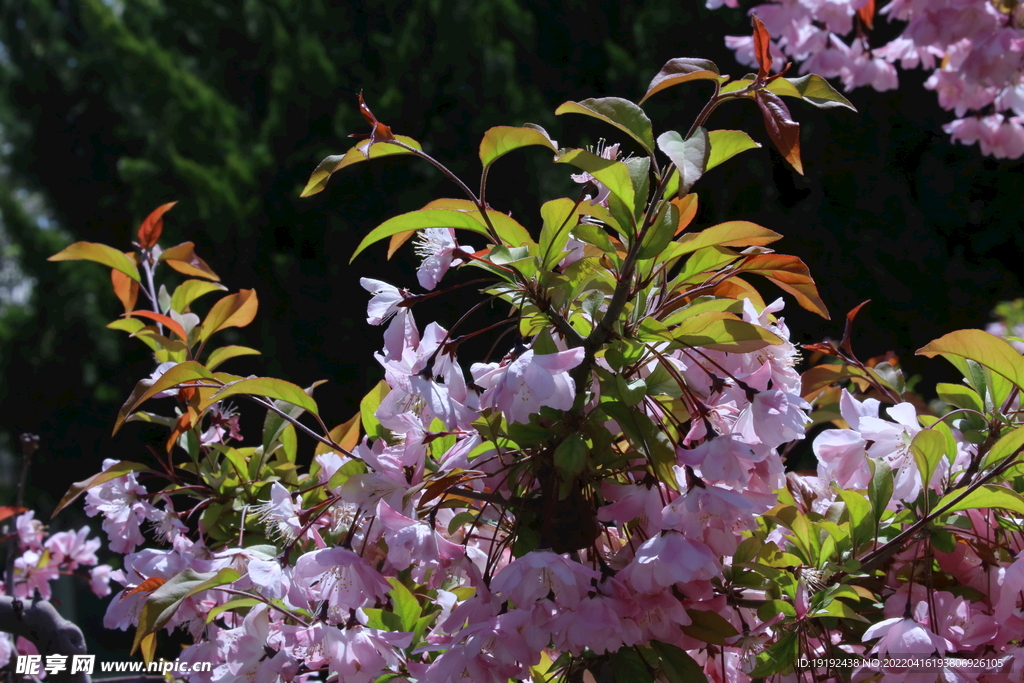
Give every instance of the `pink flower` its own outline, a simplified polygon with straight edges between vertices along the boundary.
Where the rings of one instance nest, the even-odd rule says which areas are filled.
[[[580,174],[571,174],[571,178],[576,182],[582,184],[592,183],[596,185],[598,192],[597,196],[592,199],[588,196],[591,205],[601,205],[607,207],[610,191],[611,190],[589,173],[584,172]],[[619,144],[609,146],[605,146],[603,139],[599,141],[598,146],[594,153],[598,156],[608,160],[617,160],[619,153]]]
[[[427,228],[417,232],[416,241],[416,253],[424,259],[417,271],[417,277],[420,284],[424,289],[433,290],[439,281],[451,266],[456,266],[462,263],[461,258],[454,257],[457,253],[467,251],[471,253],[475,250],[471,248],[464,249],[456,243],[454,228]]]
[[[289,541],[297,537],[303,527],[298,518],[298,510],[296,505],[287,489],[278,482],[274,482],[271,487],[271,500],[253,508],[252,512],[256,513],[267,528],[268,537],[282,538]]]
[[[491,590],[510,600],[517,607],[525,609],[552,593],[557,604],[573,610],[591,589],[591,581],[600,577],[599,573],[569,559],[567,555],[559,555],[547,549],[527,553],[509,564],[496,574],[491,583]]]
[[[56,562],[37,551],[29,550],[14,561],[15,579],[14,596],[21,598],[31,598],[37,593],[40,598],[48,601],[51,597],[50,582],[59,578],[59,568]]]
[[[98,562],[95,552],[101,546],[101,541],[97,538],[86,540],[91,530],[87,527],[82,527],[77,533],[69,532],[58,532],[50,536],[45,545],[50,552],[53,562],[57,564],[67,563],[69,570],[73,570],[81,564],[91,566]]]
[[[480,408],[495,408],[502,411],[510,422],[528,423],[530,415],[537,412],[543,407],[549,407],[559,410],[567,410],[571,408],[575,399],[576,386],[568,371],[582,363],[585,355],[583,348],[575,348],[542,356],[530,349],[511,361],[507,359],[501,364],[474,364],[471,369],[475,384],[484,389],[479,401]]]
[[[583,600],[572,610],[563,611],[550,625],[555,648],[579,655],[586,647],[596,654],[616,651],[623,646],[632,646],[642,641],[642,631],[632,618],[639,610],[638,604],[631,600],[624,586],[612,578],[608,583],[614,583],[618,589],[613,596],[599,593]]]
[[[110,565],[102,564],[94,567],[90,569],[90,588],[97,597],[105,597],[111,593],[109,585],[110,576],[112,569]]]
[[[15,523],[21,547],[25,548],[38,550],[42,548],[42,543],[44,536],[44,530],[43,523],[39,520],[34,519],[34,511],[30,510],[16,517]]]
[[[397,667],[401,659],[396,649],[410,646],[413,633],[395,633],[355,626],[347,629],[331,628],[324,628],[321,644],[329,663],[329,677],[337,674],[337,680],[347,683],[369,683]]]
[[[684,584],[697,580],[710,580],[720,572],[718,559],[705,544],[687,538],[676,532],[668,531],[648,540],[639,547],[633,561],[617,575],[639,593],[656,593],[677,584]]]
[[[360,278],[360,285],[373,295],[368,305],[367,322],[372,325],[379,325],[406,307],[400,305],[405,299],[405,291],[381,281],[369,278]]]
[[[379,598],[383,598],[392,587],[364,558],[345,548],[329,548],[304,554],[297,560],[293,573],[293,580],[288,600],[299,606],[324,601],[329,605],[329,615],[337,624],[348,619],[350,610],[370,606]]]
[[[149,492],[137,482],[134,473],[128,473],[91,489],[86,494],[85,511],[88,516],[103,515],[102,529],[107,533],[111,551],[124,554],[131,553],[136,546],[144,542],[139,523],[158,511],[145,499]],[[107,458],[103,463],[104,472],[119,461]]]
[[[388,560],[398,571],[413,567],[411,577],[418,583],[425,583],[430,572],[430,585],[435,588],[444,578],[445,571],[454,561],[465,554],[464,548],[444,538],[428,524],[405,517],[382,500],[378,504],[377,510],[378,518],[386,529],[384,535],[388,548]]]
[[[890,618],[870,626],[863,635],[864,643],[875,638],[880,638],[870,652],[886,656],[898,656],[904,654],[927,655],[937,650],[943,656],[953,645],[911,618]]]

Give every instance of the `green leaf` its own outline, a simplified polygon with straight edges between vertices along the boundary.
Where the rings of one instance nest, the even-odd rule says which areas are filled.
[[[654,673],[641,657],[634,647],[625,646],[609,656],[609,662],[614,683],[654,683]]]
[[[1004,377],[1018,387],[1024,389],[1024,358],[1007,342],[1001,338],[976,328],[949,333],[919,349],[916,354],[931,357],[938,355],[959,357],[972,360]]]
[[[846,507],[850,520],[855,549],[872,538],[875,520],[872,511],[870,501],[859,492],[836,488],[837,495],[841,498]]]
[[[342,486],[353,476],[366,473],[367,469],[364,463],[356,460],[351,460],[343,465],[332,475],[327,484],[327,490],[335,490]]]
[[[274,411],[268,410],[264,420],[262,435],[262,445],[264,452],[269,454],[277,441],[281,439],[287,427],[292,425],[291,421]],[[273,406],[293,419],[300,417],[304,411],[303,406],[286,401],[275,401]],[[327,380],[320,380],[308,387],[303,391],[311,398],[315,389]]]
[[[386,432],[374,414],[386,395],[390,392],[390,388],[385,381],[381,380],[378,384],[367,393],[360,401],[360,409],[361,423],[365,434],[372,439],[383,438]]]
[[[936,469],[946,452],[946,440],[944,435],[937,431],[926,429],[919,432],[913,439],[911,445],[911,451],[920,473],[923,485],[927,488]]]
[[[675,202],[680,200],[673,200],[673,202],[665,202],[653,224],[649,228],[643,238],[642,244],[638,254],[640,260],[654,257],[662,253],[675,235],[680,218],[680,212]]]
[[[748,221],[729,221],[705,229],[699,232],[685,234],[676,242],[683,247],[676,255],[680,255],[693,252],[706,247],[717,246],[736,247],[761,246],[769,244],[780,239],[783,235]]]
[[[788,81],[794,88],[798,94],[798,96],[816,107],[824,109],[838,107],[844,107],[856,112],[856,108],[841,94],[832,87],[827,80],[816,74],[809,74],[804,76],[792,79],[777,79],[774,83],[780,81]],[[789,92],[778,92],[782,95],[789,95]]]
[[[661,670],[667,680],[671,683],[698,683],[702,681],[706,683],[707,679],[701,666],[685,651],[674,645],[658,641],[651,641],[651,645],[661,660]]]
[[[241,578],[241,574],[237,571],[228,567],[219,570],[215,575],[190,589],[183,598],[187,598],[209,589],[214,588],[235,582]]]
[[[1009,510],[1024,515],[1024,497],[1009,488],[997,485],[984,485],[974,490],[962,500],[954,504],[945,512],[950,513],[970,509],[988,509],[995,508]],[[937,504],[935,509],[941,509],[958,497],[963,494],[967,486],[953,491],[942,498]]]
[[[245,346],[229,345],[230,346],[220,347],[212,351],[209,355],[206,362],[206,367],[211,371],[227,360],[235,357],[251,355],[261,355],[260,351]]]
[[[740,153],[749,149],[760,148],[760,144],[756,142],[744,131],[732,130],[716,130],[708,133],[710,148],[710,153],[706,169],[708,171]]]
[[[187,310],[191,303],[200,297],[211,292],[221,290],[225,292],[228,288],[219,283],[205,280],[189,279],[184,282],[176,288],[170,302],[170,308],[179,313],[183,313]]]
[[[553,457],[555,467],[566,479],[570,479],[582,473],[586,467],[588,449],[584,440],[579,434],[570,434],[556,448]]]
[[[588,223],[579,223],[573,228],[572,233],[576,239],[596,246],[606,253],[614,253],[616,250],[607,233],[599,226]]]
[[[1024,447],[1024,427],[1020,427],[1000,437],[985,456],[982,467],[986,468],[990,466],[1001,462],[1008,457]]]
[[[289,382],[274,378],[257,378],[244,379],[228,383],[207,399],[204,403],[204,408],[227,397],[237,395],[250,395],[278,399],[300,407],[315,415],[319,414],[316,402],[301,388]]]
[[[727,639],[733,638],[739,634],[735,627],[719,613],[711,611],[692,609],[686,609],[692,624],[680,628],[685,634],[704,642],[719,645],[725,645]]]
[[[651,122],[641,108],[632,102],[618,97],[604,97],[606,98],[587,99],[580,102],[565,102],[555,110],[555,114],[576,113],[599,119],[614,126],[636,140],[649,155],[653,154],[654,142]]]
[[[194,361],[189,361],[179,364],[169,369],[155,381],[146,378],[140,381],[120,410],[116,419],[113,432],[116,433],[130,414],[142,403],[157,394],[186,382],[204,379],[218,382],[212,373],[199,363]]]
[[[60,501],[51,515],[51,519],[89,489],[117,478],[131,472],[150,472],[150,468],[142,464],[128,461],[119,461],[106,470],[92,476],[85,480],[72,484]]]
[[[712,311],[685,319],[673,332],[673,336],[676,341],[687,346],[708,348],[721,351],[740,353],[746,353],[759,350],[769,345],[777,345],[784,342],[781,338],[763,327],[740,320],[730,313]]]
[[[422,614],[422,610],[415,596],[397,578],[391,577],[387,579],[393,588],[389,593],[393,607],[393,611],[400,621],[401,630],[407,632],[413,631]]]
[[[658,428],[646,414],[628,407],[623,403],[610,402],[601,404],[602,409],[619,424],[632,447],[647,458],[658,478],[673,489],[678,491],[678,485],[672,468],[676,463],[676,456],[674,447],[666,434]]]
[[[893,493],[893,477],[891,469],[887,462],[881,459],[873,459],[869,458],[868,462],[872,472],[872,477],[868,489],[868,493],[875,522],[880,522]]]
[[[721,76],[718,67],[710,60],[691,58],[676,58],[667,62],[652,80],[644,96],[640,101],[641,104],[654,94],[675,85],[694,80],[713,80],[723,83],[727,80],[729,76]]]
[[[86,260],[96,262],[108,266],[125,274],[137,282],[142,281],[137,267],[133,260],[124,253],[114,248],[101,244],[81,241],[70,245],[61,251],[49,257],[47,261]]]
[[[368,160],[365,150],[370,144],[370,140],[363,140],[343,155],[334,155],[326,157],[315,169],[299,197],[307,197],[320,192],[324,189],[329,178],[332,174],[348,166]],[[401,147],[383,142],[379,142],[370,146],[369,153],[370,159],[393,155],[413,153]],[[406,136],[396,135],[395,139],[418,150],[422,149],[420,144],[415,140]]]
[[[146,636],[155,633],[167,624],[183,601],[193,589],[214,577],[215,572],[198,573],[191,569],[185,569],[152,592],[146,600],[139,615],[138,624],[131,652],[134,654]]]
[[[486,131],[480,144],[479,155],[482,163],[485,168],[505,154],[512,151],[526,146],[537,145],[544,146],[557,153],[558,149],[557,145],[541,127],[522,127],[496,126]]]
[[[549,269],[560,261],[571,231],[579,220],[575,202],[567,198],[560,198],[546,202],[541,206],[542,228],[539,241],[540,252],[542,259],[542,268]]]
[[[755,668],[748,673],[751,677],[756,679],[769,677],[782,672],[792,667],[799,653],[799,632],[785,632],[778,640],[757,655]]]
[[[703,127],[698,127],[694,134],[684,140],[676,131],[668,131],[659,136],[657,141],[659,149],[666,154],[676,166],[680,174],[680,180],[678,194],[686,195],[707,169],[711,152],[708,133]]]
[[[628,166],[618,161],[605,159],[581,148],[568,151],[555,159],[556,163],[568,163],[589,173],[608,188],[612,194],[616,195],[631,212],[635,201],[635,194]]]
[[[251,607],[261,603],[261,601],[255,598],[237,598],[211,609],[206,616],[206,624],[210,623],[223,612],[239,608]]]

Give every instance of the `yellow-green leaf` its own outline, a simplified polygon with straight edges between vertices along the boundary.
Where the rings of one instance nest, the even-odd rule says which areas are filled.
[[[331,440],[346,450],[350,451],[358,444],[361,421],[361,415],[358,413],[347,421],[337,426],[330,431],[329,435]],[[315,456],[333,451],[330,446],[319,441],[314,452]]]
[[[121,461],[114,464],[109,468],[82,481],[73,484],[62,498],[51,515],[51,519],[89,489],[117,478],[131,472],[151,471],[148,467],[142,464],[128,461]]]
[[[557,145],[541,127],[524,127],[496,126],[486,131],[480,144],[479,155],[482,163],[485,168],[505,154],[521,147],[536,145],[548,147],[553,153],[558,151]]]
[[[639,106],[625,99],[616,97],[586,99],[579,102],[565,102],[554,111],[556,115],[571,113],[581,114],[601,120],[617,128],[631,137],[640,144],[649,155],[653,154],[654,142],[651,122]]]
[[[993,508],[1006,509],[1024,515],[1024,497],[1008,488],[996,485],[986,485],[974,490],[963,499],[944,512],[954,512],[969,509],[988,509]],[[936,509],[940,509],[961,495],[966,489],[962,488],[949,493],[937,503]]]
[[[922,483],[927,488],[934,473],[946,450],[946,441],[944,435],[937,431],[925,429],[919,432],[913,439],[911,443],[911,450],[921,476]]]
[[[116,433],[127,418],[140,404],[157,394],[186,382],[204,379],[217,383],[216,379],[211,372],[198,362],[192,361],[187,361],[170,368],[154,382],[148,378],[140,381],[120,410],[115,422],[114,433]]]
[[[628,167],[623,163],[603,158],[583,149],[572,149],[555,159],[556,163],[568,163],[587,172],[603,184],[624,203],[626,207],[633,207],[635,203],[635,193]]]
[[[326,157],[315,169],[299,197],[307,197],[320,192],[324,189],[330,176],[343,168],[360,162],[367,161],[366,148],[370,144],[370,140],[364,140],[343,155],[334,155]],[[410,151],[399,146],[382,142],[370,146],[369,153],[370,159],[393,155],[412,154]],[[420,144],[415,140],[406,136],[396,135],[395,139],[418,150],[422,149]]]
[[[672,333],[677,342],[690,346],[708,348],[715,350],[737,353],[746,353],[758,350],[769,345],[777,345],[783,342],[781,338],[764,328],[738,319],[731,313],[711,311],[685,319]]]
[[[200,297],[211,292],[221,290],[225,292],[228,288],[219,283],[205,280],[190,279],[184,282],[176,288],[171,298],[171,309],[179,313],[185,313],[191,303]]]
[[[916,354],[931,357],[938,355],[952,355],[972,360],[1004,377],[1018,387],[1024,389],[1024,358],[1007,342],[1001,338],[984,331],[976,329],[956,331],[945,335],[918,350]]]
[[[777,94],[786,96],[797,96],[819,108],[844,107],[856,112],[856,108],[841,94],[837,91],[823,78],[815,73],[792,79],[777,79],[769,87],[780,81],[785,81],[792,85],[797,94],[792,95],[788,92],[780,92],[776,90]]]
[[[760,148],[760,144],[754,141],[746,132],[737,130],[716,130],[708,133],[711,148],[707,166],[708,171],[740,153],[749,149]]]
[[[235,357],[251,355],[261,355],[260,351],[248,347],[235,345],[226,346],[218,348],[211,352],[207,360],[206,366],[211,371],[227,360]]]
[[[371,245],[383,239],[399,233],[428,228],[452,228],[469,230],[487,236],[488,234],[486,227],[467,212],[444,209],[422,209],[396,216],[386,221],[369,232],[361,241],[351,257],[350,262],[354,260],[356,256]]]
[[[1024,427],[1018,427],[1018,428],[1004,435],[996,441],[985,456],[982,467],[986,468],[991,465],[999,463],[1009,456],[1016,452],[1024,446]]]
[[[211,396],[203,405],[204,409],[215,402],[234,395],[246,395],[261,396],[284,401],[300,407],[315,415],[318,415],[318,407],[315,401],[301,387],[286,381],[274,378],[262,378],[258,377],[243,379],[227,384]]]
[[[135,281],[140,283],[140,275],[136,264],[123,252],[103,244],[80,241],[70,245],[61,251],[49,257],[47,261],[85,260],[97,262],[124,273]]]
[[[680,255],[693,252],[705,247],[716,246],[736,247],[759,246],[767,245],[781,238],[781,234],[747,221],[729,221],[705,229],[699,232],[685,234],[676,242],[684,247],[676,255]]]

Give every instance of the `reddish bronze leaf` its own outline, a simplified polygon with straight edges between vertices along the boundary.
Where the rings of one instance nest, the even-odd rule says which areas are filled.
[[[361,91],[359,92],[359,104],[360,112],[365,120],[373,127],[369,135],[363,134],[351,134],[349,137],[361,139],[370,139],[370,144],[366,146],[364,153],[369,159],[369,148],[374,144],[378,142],[391,142],[396,140],[396,139],[389,126],[378,121],[375,116],[366,104]]]
[[[857,15],[861,21],[868,30],[873,30],[873,22],[876,10],[876,5],[875,0],[869,0],[866,5],[858,10]]]
[[[164,204],[153,211],[142,223],[138,231],[138,242],[141,247],[145,249],[149,249],[156,245],[162,234],[163,224],[162,219],[162,215],[175,206],[176,201]]]
[[[800,155],[800,124],[792,120],[790,112],[784,102],[775,94],[767,90],[756,90],[755,97],[763,116],[766,128],[770,138],[789,165],[800,174],[804,174]]]
[[[800,306],[829,320],[827,309],[819,296],[814,281],[810,276],[807,266],[798,257],[780,254],[765,254],[748,257],[738,268],[736,272],[760,274],[781,288],[795,297]]]
[[[132,595],[139,593],[151,593],[161,586],[166,583],[166,579],[159,577],[151,577],[146,579],[136,586],[128,588],[124,591],[119,599],[119,602]]]
[[[756,15],[752,15],[753,31],[754,55],[759,67],[758,74],[758,80],[764,80],[770,75],[773,59],[771,55],[771,37],[765,26]]]
[[[846,316],[846,323],[843,336],[839,348],[847,354],[850,358],[857,359],[852,350],[852,330],[854,319],[863,307],[871,301],[866,300],[849,311]]]
[[[130,313],[134,310],[137,300],[139,292],[139,283],[120,271],[111,269],[111,278],[113,289],[115,294],[122,304],[126,313]]]
[[[135,316],[143,317],[151,319],[167,327],[172,331],[184,342],[188,344],[187,334],[184,329],[180,324],[169,317],[146,310],[139,310],[126,314],[128,317]]]
[[[28,508],[12,506],[2,506],[0,509],[0,522],[10,517],[26,512]]]

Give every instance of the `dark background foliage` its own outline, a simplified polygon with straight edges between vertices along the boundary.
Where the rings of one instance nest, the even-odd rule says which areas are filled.
[[[264,355],[230,361],[229,372],[280,376],[303,385],[329,378],[316,395],[329,424],[349,418],[363,392],[382,376],[370,354],[380,346],[380,330],[366,326],[359,277],[369,275],[412,287],[415,263],[408,246],[390,263],[381,245],[348,265],[356,241],[378,222],[459,191],[430,167],[405,159],[382,160],[343,171],[315,198],[297,198],[315,163],[352,145],[345,135],[366,130],[354,103],[360,89],[381,120],[417,140],[472,184],[479,169],[475,148],[487,127],[536,122],[569,147],[616,133],[582,117],[553,117],[552,110],[563,101],[611,95],[637,100],[662,63],[679,55],[711,58],[735,77],[746,73],[723,45],[723,35],[748,32],[749,21],[741,11],[707,11],[700,3],[549,0],[416,0],[345,4],[320,0],[211,1],[161,0],[8,0],[0,10],[0,199],[3,259],[36,282],[29,300],[0,303],[0,450],[11,452],[20,432],[40,433],[43,443],[31,469],[29,498],[45,517],[70,483],[97,471],[103,458],[145,459],[144,441],[160,442],[162,435],[133,424],[110,438],[115,412],[136,381],[152,371],[152,361],[140,344],[102,326],[120,312],[101,266],[44,260],[72,240],[89,240],[129,249],[134,229],[149,211],[168,200],[180,202],[165,218],[165,246],[189,239],[232,289],[255,287],[262,302],[257,323],[222,340],[254,346]],[[995,301],[1021,295],[1018,206],[1024,190],[1019,164],[982,158],[976,148],[953,146],[940,128],[950,117],[921,86],[924,74],[911,73],[896,93],[848,92],[860,113],[790,105],[803,130],[805,178],[793,174],[767,145],[709,173],[698,185],[701,227],[729,219],[749,219],[786,235],[778,250],[802,257],[814,273],[834,321],[824,322],[788,303],[786,318],[798,343],[841,335],[843,314],[866,298],[874,301],[859,317],[855,346],[862,358],[894,350],[927,386],[946,373],[939,360],[925,367],[912,350],[954,328],[984,326]],[[576,191],[566,172],[535,148],[506,157],[492,173],[488,201],[530,226],[542,201]],[[647,108],[658,132],[688,127],[709,86],[692,83],[655,96]],[[735,103],[715,113],[710,128],[743,128],[767,143],[756,108]],[[450,325],[462,307],[456,294],[418,315]],[[99,635],[103,604],[84,597],[80,616],[90,636]],[[69,511],[53,522],[54,529],[80,525],[82,513]],[[124,647],[121,641],[94,642],[101,652]],[[63,591],[68,610],[76,595]]]

